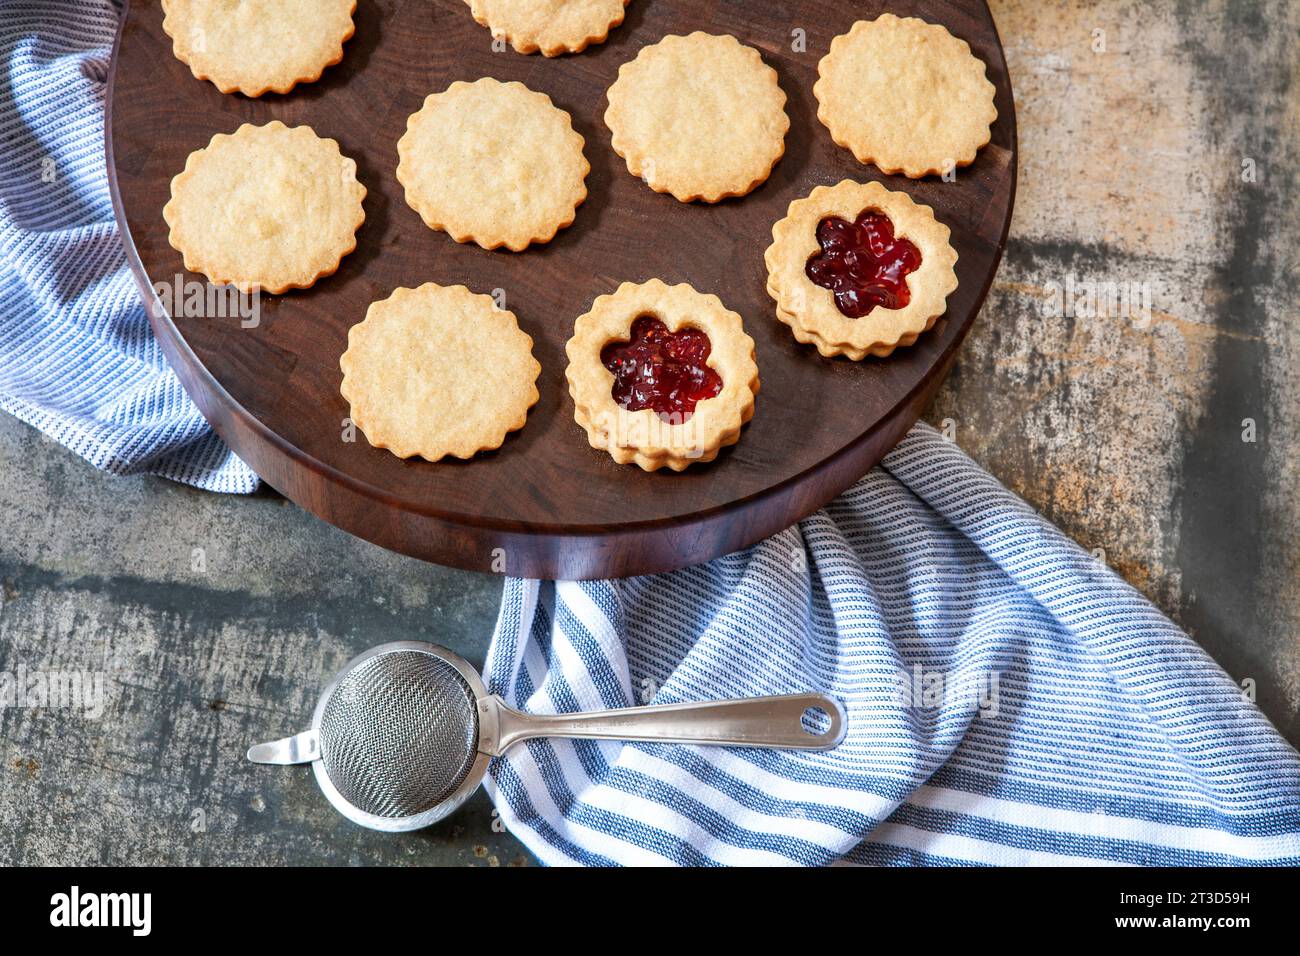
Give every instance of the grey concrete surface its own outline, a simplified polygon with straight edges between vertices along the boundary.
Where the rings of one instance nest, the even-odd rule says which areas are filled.
[[[326,805],[307,769],[253,767],[242,759],[247,745],[307,727],[320,687],[350,656],[386,640],[425,639],[448,645],[480,665],[496,615],[501,580],[442,568],[397,556],[331,528],[269,491],[247,498],[214,496],[153,478],[110,479],[13,418],[0,418],[0,670],[104,673],[103,711],[0,709],[0,863],[239,863],[437,863],[517,866],[530,860],[521,846],[495,824],[491,803],[481,794],[445,824],[416,834],[390,838],[351,826]]]
[[[1240,681],[1251,681],[1261,706],[1293,743],[1300,741],[1300,510],[1296,495],[1300,453],[1300,345],[1296,170],[1300,164],[1300,5],[1280,2],[1063,2],[996,0],[993,6],[1011,66],[1021,137],[1020,193],[1006,258],[984,312],[928,419],[1089,549],[1099,554],[1182,625]],[[481,796],[444,826],[391,838],[353,829],[324,804],[306,770],[250,768],[241,757],[247,743],[304,725],[321,684],[351,655],[382,640],[430,637],[480,662],[495,614],[500,581],[405,560],[338,532],[268,492],[243,500],[210,495],[147,478],[111,479],[12,419],[0,420],[0,669],[87,670],[106,674],[104,713],[0,710],[0,863],[530,863],[519,843],[494,829],[491,807]],[[1091,283],[1131,285],[1147,309],[1051,309],[1056,291]]]
[[[995,0],[992,5],[1011,71],[1019,118],[1020,183],[1007,254],[984,311],[930,417],[952,420],[957,440],[967,451],[1089,549],[1100,549],[1108,562],[1181,624],[1239,681],[1252,681],[1259,704],[1293,743],[1300,739],[1300,306],[1300,191],[1300,4],[1270,0],[1151,2]],[[1070,281],[1138,285],[1150,293],[1150,311],[1054,316],[1043,305]]]

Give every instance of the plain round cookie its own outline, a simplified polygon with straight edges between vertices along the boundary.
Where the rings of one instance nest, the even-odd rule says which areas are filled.
[[[494,38],[503,36],[517,52],[525,54],[540,52],[547,57],[580,52],[589,45],[605,42],[610,30],[623,22],[627,0],[466,0],[475,21],[490,30]]]
[[[341,61],[344,43],[353,35],[356,0],[241,0],[236,4],[199,0],[163,0],[164,30],[173,40],[173,54],[190,67],[196,79],[212,81],[222,93],[240,92],[255,98],[267,92],[286,93],[298,83],[318,81],[324,69]]]
[[[623,64],[613,85],[609,89],[605,123],[611,131],[613,149],[626,160],[628,170],[657,192],[669,193],[682,202],[701,200],[708,202],[746,194],[766,180],[784,152],[784,139],[790,124],[784,108],[786,100],[774,70],[764,63],[757,49],[741,44],[735,37],[696,32],[686,36],[673,35],[642,49],[634,60]]]
[[[828,129],[835,143],[851,150],[860,162],[873,164],[886,174],[902,173],[910,178],[936,175],[973,162],[979,150],[989,142],[997,111],[994,104],[995,86],[987,79],[985,64],[973,55],[967,42],[952,36],[944,27],[916,19],[885,14],[872,21],[857,21],[848,33],[836,36],[818,66],[819,78],[814,86],[819,119]]]
[[[338,270],[341,258],[356,249],[356,231],[366,218],[362,203],[367,191],[356,178],[356,162],[341,154],[337,141],[320,137],[308,126],[290,128],[276,120],[264,126],[243,125],[233,134],[216,134],[205,148],[190,153],[183,171],[171,181],[171,197],[163,211],[171,245],[182,253],[187,270],[206,275],[213,283],[233,285],[245,292],[260,290],[277,295],[291,288],[305,288]]]
[[[348,348],[341,357],[341,393],[351,406],[350,417],[372,446],[389,450],[401,459],[416,456],[435,462],[447,455],[466,460],[480,451],[500,448],[507,434],[524,426],[529,408],[540,398],[535,384],[541,369],[532,354],[533,339],[520,329],[514,313],[497,307],[491,296],[473,293],[464,286],[446,287],[428,282],[416,289],[399,288],[389,297],[371,304],[363,321],[349,329]]]
[[[429,95],[420,110],[409,118],[406,131],[398,143],[397,177],[405,189],[406,201],[432,229],[446,231],[456,242],[474,242],[486,249],[504,247],[519,252],[532,243],[545,243],[574,221],[577,207],[586,199],[585,178],[590,168],[583,152],[584,138],[573,129],[570,114],[554,106],[550,98],[517,82],[504,83],[486,76],[472,83],[457,80],[446,91]]]

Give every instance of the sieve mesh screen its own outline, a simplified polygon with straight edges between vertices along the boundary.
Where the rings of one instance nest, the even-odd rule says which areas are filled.
[[[478,722],[474,692],[450,663],[430,654],[405,649],[369,658],[343,677],[325,704],[319,729],[322,761],[330,780],[342,796],[360,810],[385,818],[407,817],[429,810],[450,796],[469,773],[477,754]]]

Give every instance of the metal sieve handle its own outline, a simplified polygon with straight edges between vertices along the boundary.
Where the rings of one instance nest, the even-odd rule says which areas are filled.
[[[523,740],[541,737],[559,737],[812,750],[826,750],[840,743],[846,731],[846,715],[840,702],[823,694],[800,694],[746,699],[664,705],[558,715],[528,715],[510,708],[497,696],[479,700],[481,734],[478,749],[493,756],[500,756],[507,748]],[[819,734],[806,729],[802,718],[809,709],[824,713],[830,725]]]
[[[319,736],[316,730],[308,730],[287,738],[255,745],[248,750],[246,756],[249,761],[260,764],[291,765],[311,762],[321,757]]]

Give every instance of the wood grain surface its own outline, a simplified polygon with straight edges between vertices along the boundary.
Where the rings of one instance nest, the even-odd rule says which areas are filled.
[[[882,176],[833,144],[817,118],[811,84],[832,37],[886,5],[819,0],[702,2],[632,0],[625,23],[603,44],[557,60],[496,50],[460,0],[362,0],[344,60],[316,83],[257,99],[221,94],[172,56],[156,1],[131,4],[115,53],[107,131],[114,202],[143,295],[186,274],[161,215],[170,180],[190,152],[245,122],[303,124],[339,141],[369,191],[358,250],[312,289],[262,299],[259,325],[242,329],[238,319],[155,316],[155,330],[187,389],[213,426],[269,484],[328,522],[396,551],[459,567],[536,577],[588,578],[662,571],[706,560],[768,536],[820,507],[873,466],[911,425],[942,379],[984,299],[1001,255],[1015,193],[1016,135],[1013,100],[997,32],[984,2],[890,3],[888,11],[943,23],[987,63],[999,110],[991,144],[951,183]],[[622,281],[657,277],[716,294],[742,316],[756,344],[763,391],[741,442],[713,463],[678,474],[646,474],[589,448],[564,386],[564,346],[576,317]],[[497,451],[465,462],[404,461],[343,436],[348,409],[337,389],[348,328],[363,318],[369,302],[427,281],[499,290],[537,345],[541,398],[524,429]],[[844,178],[878,180],[931,206],[953,232],[959,282],[945,317],[914,346],[878,362],[827,361],[795,341],[774,316],[761,256],[789,201]],[[427,93],[483,75],[525,82],[571,113],[592,167],[576,222],[549,244],[517,254],[462,245],[426,228],[405,202],[395,175],[397,140]],[[705,207],[654,193],[627,173],[602,122],[605,92],[621,64],[667,33],[731,33],[757,48],[778,72],[792,122],[785,155],[767,182],[748,197]]]

